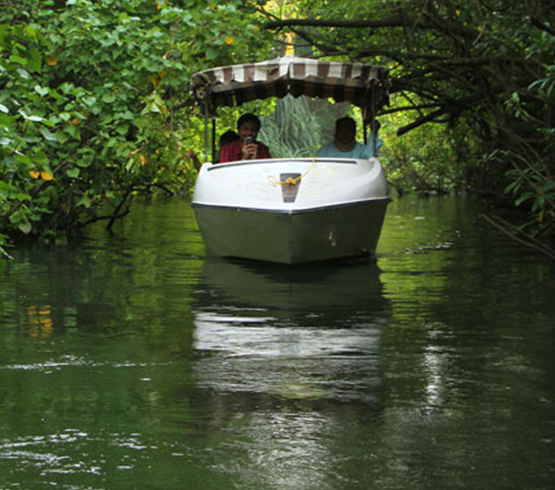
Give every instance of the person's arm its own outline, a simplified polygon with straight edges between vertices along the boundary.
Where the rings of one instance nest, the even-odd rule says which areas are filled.
[[[383,144],[383,140],[382,140],[372,131],[368,137],[368,141],[366,145],[365,156],[366,158],[379,157],[379,152]]]
[[[367,145],[369,149],[370,157],[377,157],[380,153],[380,148],[382,147],[383,143],[383,142],[373,130],[368,137],[368,145]],[[374,149],[375,146],[375,151]]]
[[[187,153],[187,157],[192,161],[197,171],[200,171],[202,164],[199,159],[197,154],[193,151],[192,150]]]

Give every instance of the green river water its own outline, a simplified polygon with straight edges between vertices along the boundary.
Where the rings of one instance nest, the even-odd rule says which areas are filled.
[[[397,199],[389,207],[375,263],[365,262],[289,267],[208,259],[189,204],[173,197],[139,203],[111,237],[99,226],[84,243],[56,249],[23,245],[9,250],[15,260],[0,260],[0,490],[89,489],[294,490],[555,489],[555,264],[493,230],[481,217],[483,202],[459,198]]]

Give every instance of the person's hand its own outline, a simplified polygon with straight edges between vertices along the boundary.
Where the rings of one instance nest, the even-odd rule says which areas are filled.
[[[258,144],[253,142],[248,144],[246,143],[243,144],[242,151],[243,155],[243,159],[252,159],[256,158],[258,145],[256,145]]]

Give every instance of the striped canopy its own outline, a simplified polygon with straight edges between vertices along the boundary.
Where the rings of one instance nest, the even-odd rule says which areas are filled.
[[[390,84],[387,69],[368,65],[337,62],[328,62],[291,56],[287,56],[269,61],[249,64],[227,66],[206,70],[193,75],[191,83],[194,96],[200,103],[207,103],[212,111],[221,106],[239,105],[252,100],[273,97],[280,98],[290,94],[296,97],[302,95],[320,98],[331,98],[338,102],[347,101],[362,108],[376,110],[388,103],[388,92]]]

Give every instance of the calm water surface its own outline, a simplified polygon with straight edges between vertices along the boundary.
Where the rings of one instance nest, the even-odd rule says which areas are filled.
[[[111,237],[100,226],[84,244],[55,250],[25,246],[10,251],[14,261],[0,260],[0,489],[196,489],[239,490],[554,489],[555,481],[555,264],[508,240],[481,220],[479,203],[466,198],[402,199],[390,205],[376,261],[292,268],[208,259],[188,203],[178,199],[161,199],[139,205]]]

